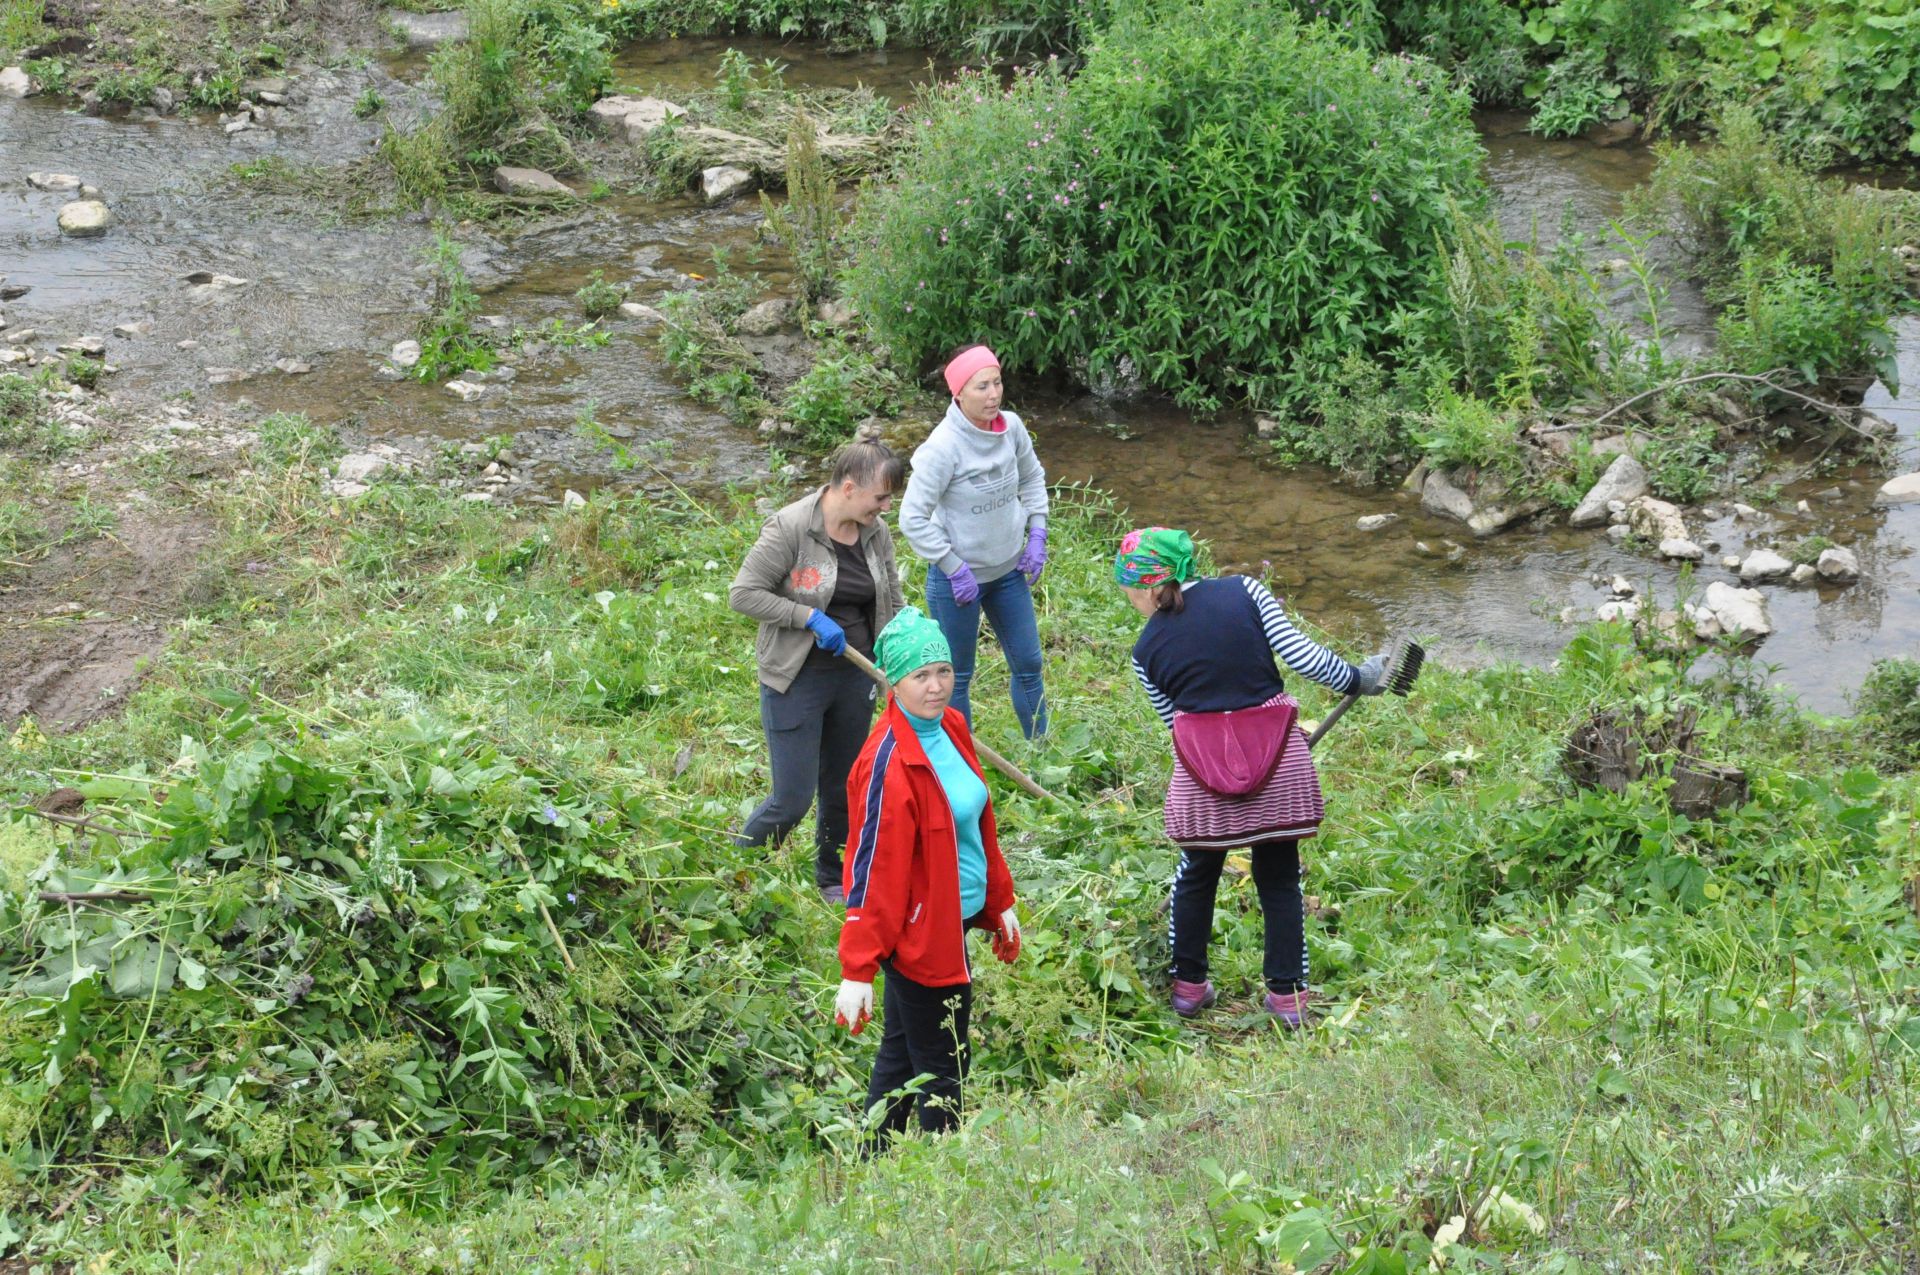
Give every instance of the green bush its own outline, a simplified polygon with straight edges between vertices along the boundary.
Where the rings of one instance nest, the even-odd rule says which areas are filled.
[[[1429,63],[1398,56],[1372,61],[1337,30],[1246,0],[1191,0],[1172,9],[1135,10],[1114,19],[1072,81],[1048,68],[1022,76],[1003,91],[993,76],[971,75],[927,92],[916,109],[920,127],[889,188],[869,193],[856,213],[856,259],[844,286],[896,355],[923,361],[964,340],[985,340],[1022,372],[1067,374],[1090,384],[1137,380],[1198,408],[1246,398],[1263,405],[1302,401],[1318,373],[1350,351],[1382,357],[1426,339],[1440,301],[1443,247],[1457,201],[1476,211],[1484,199],[1466,95],[1445,86]]]
[[[627,285],[605,281],[602,270],[596,269],[591,274],[588,280],[574,295],[587,319],[598,320],[614,313],[626,299],[629,290]]]
[[[1717,490],[1727,458],[1719,449],[1717,432],[1711,427],[1701,426],[1655,439],[1647,445],[1641,456],[1647,470],[1649,483],[1656,495],[1681,503],[1692,503],[1708,497]]]
[[[862,420],[874,416],[892,416],[906,407],[906,388],[892,371],[877,364],[867,352],[840,344],[824,349],[809,370],[788,389],[780,407],[780,417],[798,428],[805,443],[816,451],[827,451],[848,439]]]
[[[1912,766],[1920,762],[1920,661],[1904,657],[1876,660],[1862,686],[1854,708],[1868,730],[1868,734],[1884,755],[1899,765]]]
[[[1426,412],[1418,417],[1410,432],[1430,463],[1440,468],[1467,467],[1497,472],[1516,479],[1523,474],[1526,463],[1519,444],[1517,423],[1512,416],[1473,395],[1459,393],[1450,384],[1440,383],[1431,389]]]
[[[1274,446],[1283,462],[1308,460],[1334,467],[1356,482],[1376,482],[1385,476],[1409,444],[1404,426],[1415,397],[1395,383],[1380,365],[1356,353],[1348,353],[1333,372],[1313,388],[1302,412],[1283,414],[1276,422]]]
[[[418,329],[422,354],[410,373],[417,379],[430,382],[448,379],[466,370],[488,371],[496,365],[498,354],[492,342],[473,329],[472,322],[479,300],[461,264],[461,246],[443,231],[438,231],[427,255],[437,273],[432,307]]]

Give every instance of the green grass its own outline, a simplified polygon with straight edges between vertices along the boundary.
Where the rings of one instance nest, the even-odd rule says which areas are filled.
[[[1462,1218],[1453,1269],[1905,1271],[1916,1242],[1916,928],[1906,884],[1920,873],[1920,799],[1911,776],[1870,769],[1868,740],[1772,704],[1745,667],[1691,669],[1606,627],[1581,633],[1553,669],[1426,670],[1413,698],[1363,703],[1316,750],[1331,800],[1325,833],[1308,846],[1309,942],[1330,1018],[1312,1034],[1284,1038],[1247,1011],[1261,958],[1258,908],[1245,881],[1223,887],[1212,953],[1227,1007],[1188,1027],[1164,1009],[1162,899],[1173,855],[1157,833],[1166,739],[1125,665],[1137,622],[1106,574],[1120,515],[1101,495],[1059,492],[1053,560],[1038,599],[1056,734],[1031,749],[1018,740],[1001,661],[987,649],[975,693],[980,734],[1074,803],[1057,811],[994,784],[1029,941],[1019,967],[981,966],[967,1130],[868,1162],[855,1154],[855,1107],[874,1047],[827,1026],[835,923],[811,897],[807,831],[780,852],[733,849],[726,834],[765,785],[748,624],[725,607],[726,583],[760,523],[746,499],[597,498],[573,514],[480,508],[399,480],[338,509],[320,497],[315,445],[294,420],[269,429],[281,465],[219,495],[231,589],[184,628],[122,720],[49,741],[25,732],[0,773],[0,793],[25,798],[82,770],[189,782],[181,757],[223,758],[255,740],[324,769],[351,755],[401,764],[428,740],[485,742],[513,767],[606,802],[617,868],[661,880],[613,893],[599,915],[559,912],[583,971],[570,995],[599,987],[604,962],[658,982],[637,1015],[673,1024],[675,1049],[654,1055],[677,1106],[636,1081],[643,1117],[576,1131],[556,1114],[544,1144],[509,1122],[497,1145],[552,1153],[517,1185],[469,1160],[436,1169],[422,1142],[293,1167],[248,1163],[223,1182],[157,1143],[103,1143],[85,1207],[47,1218],[80,1179],[25,1152],[86,1110],[22,1115],[17,1096],[0,1108],[12,1154],[0,1164],[0,1211],[46,1256],[107,1255],[114,1270],[290,1270],[326,1253],[335,1271],[870,1270],[1128,1270],[1426,1270],[1435,1230]],[[1747,768],[1751,803],[1708,823],[1675,816],[1656,777],[1616,795],[1574,792],[1557,771],[1566,733],[1599,705],[1698,714],[1709,757]],[[0,1061],[34,1033],[0,963]],[[499,976],[566,981],[549,958],[507,957]],[[562,1070],[578,1092],[617,1060]],[[1332,698],[1296,683],[1309,718]]]

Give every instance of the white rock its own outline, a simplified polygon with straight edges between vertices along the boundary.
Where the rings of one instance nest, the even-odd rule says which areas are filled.
[[[298,375],[312,372],[312,364],[295,358],[288,357],[276,360],[273,367],[287,375]]]
[[[1616,523],[1606,528],[1606,533],[1609,539],[1617,543],[1626,540],[1632,533],[1630,527],[1624,523]]]
[[[1808,515],[1812,513],[1811,505],[1807,500],[1803,499],[1796,503],[1795,509],[1797,513],[1804,515]]]
[[[855,316],[855,312],[850,302],[836,299],[820,301],[816,309],[816,316],[821,323],[831,328],[842,328],[851,324]]]
[[[64,192],[78,190],[82,184],[81,179],[75,175],[48,171],[36,171],[28,174],[27,181],[30,186],[43,191]]]
[[[1719,580],[1708,585],[1702,602],[1726,633],[1756,637],[1765,636],[1772,631],[1765,597],[1759,590],[1737,588]]]
[[[245,369],[225,367],[208,367],[204,369],[209,385],[219,385],[237,383],[251,379],[251,372]]]
[[[34,92],[34,83],[21,67],[9,66],[0,70],[0,98],[25,98]]]
[[[460,498],[463,502],[472,503],[488,503],[494,499],[494,494],[489,491],[473,491],[462,494]]]
[[[183,351],[192,350],[198,348],[199,342],[190,338],[186,338],[176,343],[176,348]]]
[[[483,397],[486,392],[486,386],[456,379],[447,383],[446,388],[448,392],[459,398],[464,402],[473,402]]]
[[[57,353],[82,355],[88,357],[99,357],[105,353],[105,343],[100,337],[82,336],[71,339],[56,346]]]
[[[231,136],[251,130],[254,126],[250,118],[243,117],[227,122],[223,127],[226,135]]]
[[[1596,610],[1596,618],[1604,622],[1611,622],[1634,619],[1639,613],[1643,604],[1638,598],[1616,599],[1602,604]]]
[[[1820,576],[1825,580],[1838,583],[1855,581],[1860,574],[1858,559],[1852,550],[1842,547],[1832,547],[1821,552],[1815,565]]]
[[[152,321],[141,320],[118,325],[113,329],[114,335],[127,339],[136,339],[150,335],[155,327]]]
[[[336,479],[329,482],[329,491],[333,496],[344,499],[356,499],[366,494],[371,489],[365,484],[354,481]]]
[[[1920,472],[1913,472],[1896,477],[1883,484],[1876,494],[1874,503],[1882,505],[1893,505],[1920,501]]]
[[[602,98],[594,103],[588,112],[589,121],[595,128],[613,138],[631,143],[640,141],[671,119],[684,115],[685,109],[663,98],[616,95]]]
[[[395,344],[390,351],[390,359],[395,366],[404,369],[415,367],[422,355],[422,347],[418,341],[406,340]]]
[[[336,479],[349,482],[367,482],[393,466],[388,457],[368,452],[347,454],[337,463],[335,474]]]
[[[1732,506],[1736,519],[1750,521],[1757,520],[1760,515],[1759,511],[1753,506],[1737,502]]]
[[[4,338],[6,342],[16,345],[24,345],[29,343],[38,336],[37,330],[32,328],[18,328],[7,332]]]
[[[199,288],[217,290],[244,286],[250,281],[244,278],[206,270],[197,270],[184,277],[184,281]]]
[[[1634,595],[1637,591],[1634,585],[1623,576],[1617,574],[1611,579],[1610,590],[1614,595],[1623,597]]]
[[[791,302],[780,298],[770,298],[753,306],[741,315],[736,325],[738,332],[744,335],[764,337],[773,335],[786,323],[793,307]]]
[[[1737,556],[1731,555],[1726,555],[1721,560],[1722,566],[1727,569],[1737,571],[1740,565],[1740,560]]]
[[[584,507],[587,503],[586,498],[579,492],[569,488],[564,491],[561,504],[563,508],[577,508]]]
[[[504,166],[496,169],[493,175],[494,186],[500,193],[516,196],[572,196],[572,190],[552,175],[538,169]]]
[[[1648,487],[1648,475],[1641,463],[1629,453],[1619,454],[1579,503],[1569,518],[1570,525],[1578,527],[1598,525],[1606,521],[1614,503],[1629,502],[1645,494]]]
[[[1580,614],[1579,609],[1571,604],[1562,608],[1558,615],[1559,622],[1563,624],[1573,624],[1579,622]]]
[[[1743,582],[1780,578],[1790,574],[1793,564],[1785,557],[1771,550],[1761,549],[1752,552],[1740,566],[1740,577]]]
[[[76,200],[62,206],[58,214],[58,226],[62,233],[75,238],[87,238],[103,236],[112,223],[112,214],[105,204],[97,200]]]
[[[624,317],[651,323],[658,323],[665,317],[654,307],[638,302],[623,302],[619,308],[619,313]]]
[[[1650,496],[1642,495],[1629,503],[1629,523],[1634,533],[1642,538],[1656,543],[1671,539],[1689,539],[1688,533],[1678,507]]]
[[[730,165],[719,165],[703,170],[701,177],[701,188],[704,200],[710,204],[721,203],[750,191],[754,185],[753,174],[747,170]]]
[[[1799,564],[1794,567],[1789,578],[1791,583],[1795,585],[1801,585],[1809,582],[1817,578],[1818,573],[1813,566],[1806,564]]]
[[[1397,520],[1398,515],[1394,513],[1383,513],[1363,516],[1357,519],[1356,526],[1359,530],[1369,532],[1380,530]]]
[[[1661,541],[1659,551],[1662,556],[1673,559],[1692,561],[1700,561],[1704,556],[1704,551],[1697,543],[1685,538],[1668,538]]]

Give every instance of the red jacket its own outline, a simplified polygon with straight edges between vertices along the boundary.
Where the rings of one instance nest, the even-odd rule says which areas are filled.
[[[839,945],[843,979],[870,983],[881,961],[888,960],[909,979],[928,986],[951,986],[972,981],[964,945],[968,920],[980,928],[994,929],[1001,914],[1014,905],[1014,885],[999,847],[991,799],[982,813],[980,831],[987,864],[986,908],[975,918],[961,917],[955,825],[944,789],[905,715],[890,696],[887,707],[854,765],[848,780],[850,840],[844,858],[843,880],[847,910]],[[943,727],[968,765],[984,779],[964,717],[952,707],[945,710]]]

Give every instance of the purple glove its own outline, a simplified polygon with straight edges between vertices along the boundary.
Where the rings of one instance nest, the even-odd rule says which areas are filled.
[[[953,598],[956,604],[962,606],[969,606],[978,601],[980,594],[980,587],[971,570],[970,566],[963,562],[955,571],[947,575]]]
[[[1044,524],[1035,526],[1030,529],[1025,550],[1018,559],[1014,569],[1026,577],[1030,586],[1037,584],[1047,560],[1047,530]]]

